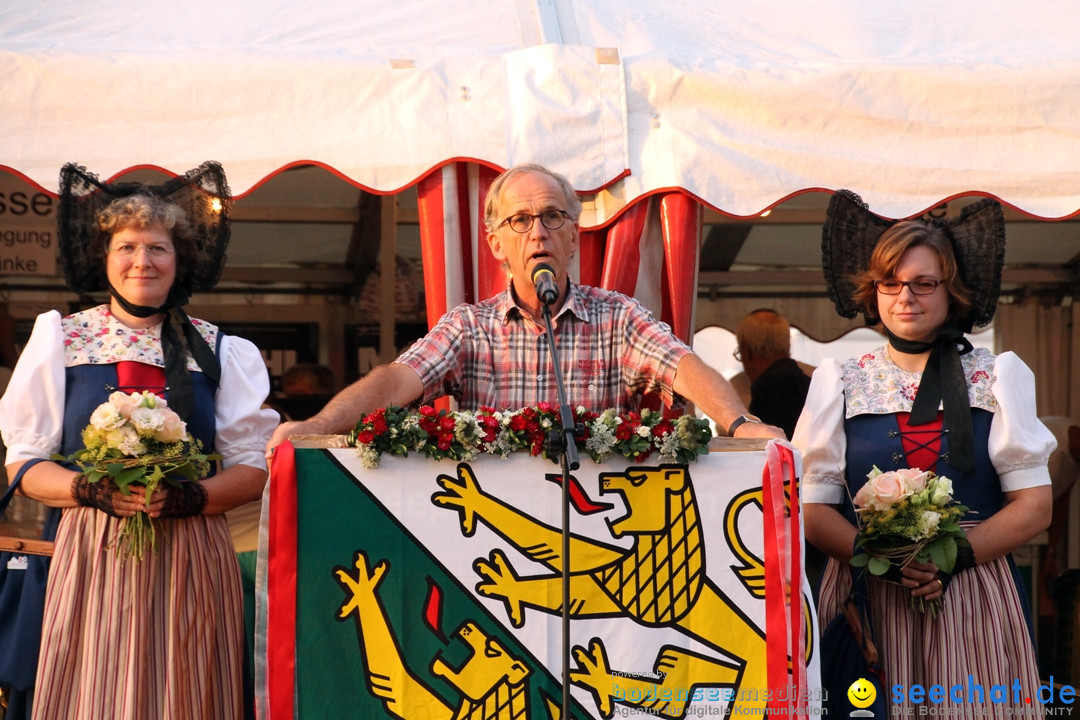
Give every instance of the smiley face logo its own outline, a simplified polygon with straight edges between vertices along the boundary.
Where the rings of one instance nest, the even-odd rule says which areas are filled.
[[[853,707],[864,709],[873,704],[876,698],[876,690],[873,684],[864,678],[858,678],[849,688],[847,694],[849,700]]]

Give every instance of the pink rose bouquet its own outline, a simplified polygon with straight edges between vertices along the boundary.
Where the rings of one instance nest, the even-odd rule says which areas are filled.
[[[860,551],[850,561],[854,567],[866,567],[874,576],[884,576],[893,568],[901,569],[913,561],[931,561],[942,572],[951,573],[956,566],[958,549],[967,544],[966,535],[959,522],[969,509],[954,500],[952,483],[949,478],[915,468],[906,468],[884,473],[875,466],[867,476],[868,480],[855,495],[853,502],[859,527],[855,549]],[[937,604],[932,602],[929,609],[936,614]],[[928,604],[920,602],[920,609],[925,610]]]
[[[109,477],[123,494],[130,495],[132,485],[145,487],[147,502],[162,482],[177,485],[182,482],[198,480],[209,474],[211,461],[220,459],[219,455],[209,455],[201,453],[201,443],[190,435],[183,420],[157,395],[146,391],[138,393],[115,392],[92,413],[89,424],[82,432],[84,447],[69,457],[53,456],[58,460],[67,460],[77,465],[90,484]],[[123,520],[116,544],[116,551],[139,559],[147,549],[153,550],[156,534],[155,523],[147,514],[141,512]]]

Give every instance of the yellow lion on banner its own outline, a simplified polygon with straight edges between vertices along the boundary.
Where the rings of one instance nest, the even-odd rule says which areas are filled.
[[[462,697],[456,708],[446,703],[406,666],[377,590],[390,566],[385,560],[370,568],[366,554],[358,550],[354,562],[355,574],[342,567],[335,568],[335,576],[348,596],[337,613],[340,621],[354,615],[359,627],[360,644],[366,667],[366,679],[370,692],[381,700],[388,712],[405,720],[420,718],[432,720],[527,720],[529,716],[526,681],[531,671],[525,662],[513,656],[495,639],[485,633],[473,622],[464,622],[455,634],[473,650],[461,668],[453,668],[440,657],[434,659],[429,668],[430,673],[447,681]]]
[[[601,493],[621,493],[629,510],[625,516],[607,523],[613,538],[631,536],[635,543],[628,549],[580,537],[571,537],[570,570],[571,617],[625,617],[646,626],[672,627],[738,662],[734,663],[671,646],[663,647],[653,665],[658,682],[609,669],[603,641],[594,637],[588,648],[576,647],[572,651],[578,665],[570,680],[589,689],[604,717],[612,717],[614,702],[647,707],[668,717],[681,717],[696,688],[725,688],[736,705],[748,712],[763,712],[767,683],[766,643],[764,635],[707,576],[701,526],[688,470],[685,466],[667,465],[650,468],[637,467],[600,475]],[[517,574],[502,551],[496,550],[473,564],[482,581],[476,587],[478,594],[501,600],[514,627],[522,627],[527,606],[548,613],[561,613],[562,544],[560,531],[483,492],[467,464],[460,463],[455,477],[441,474],[437,480],[443,491],[432,495],[433,504],[458,511],[464,536],[473,536],[478,521],[484,523],[529,558],[550,568],[555,574],[526,577]]]

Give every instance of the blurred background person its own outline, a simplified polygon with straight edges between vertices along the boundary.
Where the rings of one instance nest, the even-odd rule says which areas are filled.
[[[7,511],[0,519],[0,535],[10,535],[28,538],[38,538],[43,530],[46,516],[46,507],[28,498],[17,495],[12,498]],[[6,303],[0,302],[0,395],[5,393],[20,352],[16,342],[16,321],[10,314]],[[6,489],[8,481],[6,470],[2,467],[6,464],[6,448],[0,441],[0,494]]]
[[[748,408],[751,414],[760,418],[763,422],[780,427],[787,437],[791,438],[805,402],[813,367],[796,361],[790,357],[790,324],[783,316],[771,309],[758,309],[746,314],[737,327],[735,359],[742,363],[749,393]],[[828,556],[812,544],[805,543],[804,570],[816,601],[820,577]]]
[[[280,378],[281,392],[287,396],[329,396],[335,393],[335,384],[332,371],[328,366],[315,363],[305,362],[295,364],[287,369]]]
[[[811,379],[801,365],[790,357],[790,325],[784,317],[771,309],[760,309],[748,313],[739,323],[736,332],[737,347],[735,356],[742,364],[750,383],[749,411],[766,423],[780,427],[790,440],[803,407]]]
[[[328,366],[309,362],[301,362],[293,365],[286,369],[279,379],[280,391],[273,396],[272,404],[279,412],[284,420],[301,421],[315,415],[333,396],[336,391],[336,385],[332,371]]]

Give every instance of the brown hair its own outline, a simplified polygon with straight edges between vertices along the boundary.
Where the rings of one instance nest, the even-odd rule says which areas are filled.
[[[104,262],[104,255],[113,235],[119,231],[131,228],[141,229],[149,226],[156,222],[160,222],[169,234],[177,255],[177,275],[181,275],[181,269],[195,267],[196,239],[190,223],[183,209],[179,206],[154,196],[138,193],[113,200],[98,216],[98,225],[101,235],[101,241],[97,250],[101,252],[101,261]]]
[[[920,246],[927,247],[937,256],[942,272],[942,285],[950,296],[950,319],[964,315],[972,304],[972,292],[961,279],[951,240],[942,228],[922,220],[908,220],[895,223],[881,235],[875,246],[867,269],[856,277],[853,300],[862,307],[866,317],[874,322],[879,321],[875,281],[894,277],[903,256],[909,249]]]

